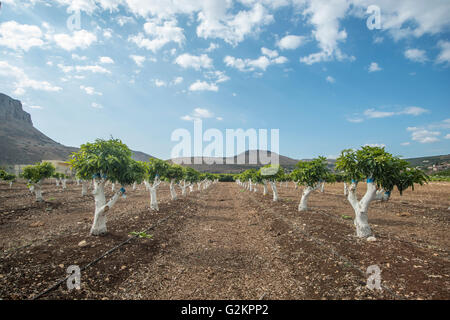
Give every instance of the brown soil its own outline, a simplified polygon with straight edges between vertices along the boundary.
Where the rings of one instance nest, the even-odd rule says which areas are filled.
[[[153,239],[134,239],[81,272],[81,290],[68,291],[65,282],[40,299],[450,299],[449,229],[450,183],[433,183],[407,192],[401,197],[395,192],[388,203],[372,203],[369,213],[369,220],[377,240],[372,242],[356,238],[352,220],[353,212],[343,193],[343,184],[327,185],[324,193],[314,192],[310,197],[308,212],[297,212],[301,189],[294,189],[293,185],[278,187],[281,201],[273,202],[271,196],[263,196],[260,187],[257,193],[245,191],[234,183],[220,183],[170,202],[168,186],[162,186],[158,191],[160,212],[149,211],[149,195],[141,185],[135,192],[129,190],[127,200],[120,199],[110,213],[107,236],[89,237],[94,205],[93,196],[81,197],[81,187],[71,183],[65,192],[51,183],[44,184],[45,203],[36,203],[24,184],[16,183],[11,190],[4,184],[0,184],[0,249],[0,299],[30,299],[66,276],[66,268],[70,265],[84,266],[129,237],[130,232],[144,230],[159,222],[151,232]],[[381,270],[382,291],[366,288],[366,268],[377,264]],[[83,239],[88,243],[83,248],[78,245]],[[365,192],[362,184],[358,193]]]

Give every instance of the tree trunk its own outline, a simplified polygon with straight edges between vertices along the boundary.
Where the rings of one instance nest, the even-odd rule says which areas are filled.
[[[64,178],[62,181],[62,189],[66,189],[66,183],[67,179]]]
[[[262,182],[264,183],[263,186],[263,194],[264,196],[268,194],[268,192],[267,181],[265,180]]]
[[[308,201],[309,196],[314,189],[312,187],[308,186],[304,189],[304,190],[302,194],[301,200],[298,207],[298,211],[307,211],[308,209],[307,203]]]
[[[199,191],[201,191],[201,182],[197,182],[198,190]]]
[[[191,183],[189,186],[190,193],[192,193],[194,191],[194,187]]]
[[[174,187],[174,180],[172,179],[170,183],[170,190],[171,198],[172,200],[176,200],[177,199],[177,195]]]
[[[40,183],[36,183],[35,185],[34,183],[33,189],[36,197],[36,201],[39,202],[43,202],[44,200],[42,196],[42,189]]]
[[[249,190],[251,193],[252,189],[252,182],[250,178],[249,180]]]
[[[347,196],[349,192],[348,191],[348,187],[346,182],[344,182],[344,195]]]
[[[324,190],[325,182],[323,182],[322,181],[321,186],[320,192],[323,193],[324,193]]]
[[[134,182],[133,185],[132,190],[135,191],[137,187],[137,182]]]
[[[91,235],[101,235],[106,233],[107,229],[106,225],[107,219],[106,213],[112,208],[117,201],[120,195],[121,195],[121,191],[116,192],[109,202],[107,204],[106,201],[104,189],[104,184],[103,180],[102,182],[95,182],[95,187],[93,192],[95,201],[95,206],[94,221],[90,231]]]
[[[356,184],[352,183],[352,187],[350,189],[348,198],[354,209],[355,213],[355,218],[354,222],[356,229],[357,236],[361,238],[365,238],[371,236],[372,232],[368,222],[368,210],[370,203],[374,200],[376,193],[376,187],[373,182],[369,181],[367,184],[367,190],[363,198],[357,203],[356,196]]]
[[[82,196],[86,196],[87,195],[88,183],[87,181],[82,181]]]
[[[9,187],[11,190],[13,182],[11,180],[9,183]]]
[[[158,211],[159,211],[159,208],[157,198],[157,193],[156,191],[157,187],[152,187],[154,186],[150,187],[149,186],[150,198],[150,206],[151,210]]]
[[[56,187],[57,185],[58,187],[60,183],[58,178],[55,178]]]
[[[276,182],[271,181],[270,183],[272,188],[273,194],[273,200],[274,202],[278,201],[278,194],[276,184]]]

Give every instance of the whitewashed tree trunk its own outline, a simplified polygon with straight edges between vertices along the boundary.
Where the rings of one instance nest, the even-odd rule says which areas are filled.
[[[9,183],[9,187],[11,190],[13,183],[11,180]]]
[[[176,182],[172,179],[170,183],[170,190],[171,198],[172,200],[176,200],[177,199],[177,195],[174,187],[174,182]]]
[[[379,189],[381,190],[377,190],[376,193],[374,200],[380,201],[385,202],[383,201],[388,201],[390,197],[390,193],[385,191],[384,189]]]
[[[276,182],[271,181],[270,184],[272,189],[273,195],[273,200],[274,202],[278,201],[278,194],[276,184]]]
[[[34,193],[34,189],[35,189],[34,185],[31,185],[29,188],[30,192],[33,194]]]
[[[249,179],[249,189],[250,193],[252,190],[252,181],[253,180]]]
[[[324,193],[324,190],[325,182],[323,182],[322,181],[321,185],[320,189],[321,187],[320,192],[323,193]]]
[[[80,182],[80,179],[76,179],[77,186],[79,186]]]
[[[59,178],[55,178],[56,187],[57,186],[61,185],[60,184]]]
[[[263,194],[264,196],[268,194],[267,180],[264,180],[263,183]]]
[[[132,188],[133,191],[135,191],[137,187],[137,182],[134,182]]]
[[[186,196],[186,190],[189,185],[186,185],[186,181],[184,179],[181,183],[180,181],[180,187],[182,192],[182,196]]]
[[[114,193],[115,189],[115,183],[111,183],[111,191],[113,191]]]
[[[199,191],[201,191],[201,182],[197,182],[198,190]]]
[[[376,185],[372,182],[367,182],[367,190],[365,194],[362,199],[358,202],[356,194],[356,183],[352,183],[349,192],[348,199],[352,206],[355,212],[355,218],[354,222],[356,229],[357,236],[361,238],[365,238],[371,236],[372,232],[368,222],[368,209],[370,204],[375,198],[377,190]]]
[[[295,189],[298,189],[298,181],[296,181],[295,184]]]
[[[346,182],[344,182],[344,195],[346,195],[347,196],[349,192],[348,190],[348,186]]]
[[[87,195],[88,185],[88,181],[84,181],[83,179],[82,184],[82,196],[86,196]]]
[[[67,179],[63,178],[65,179],[62,179],[62,189],[66,189],[66,185]]]
[[[42,196],[42,190],[40,182],[33,185],[33,190],[35,194],[37,203],[38,202],[43,202],[44,200]]]
[[[92,235],[101,235],[107,233],[106,221],[107,223],[107,217],[106,213],[112,208],[117,201],[121,194],[121,191],[116,192],[107,204],[106,201],[104,188],[106,183],[103,180],[99,182],[95,181],[94,185],[94,189],[93,193],[95,201],[95,206],[94,221],[90,233]]]
[[[194,192],[194,187],[192,183],[191,185],[190,183],[189,188],[190,193]]]
[[[308,186],[304,189],[302,195],[301,200],[298,207],[298,211],[307,211],[308,209],[307,202],[308,204],[308,199],[310,195],[314,190],[318,188],[319,185],[318,184],[315,188]]]

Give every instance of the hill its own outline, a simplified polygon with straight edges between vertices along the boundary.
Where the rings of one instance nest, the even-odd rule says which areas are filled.
[[[79,149],[74,147],[65,146],[51,139],[34,127],[30,114],[24,111],[21,102],[6,95],[0,93],[0,165],[4,166],[16,164],[32,164],[45,159],[50,160],[66,160],[71,153]],[[134,150],[134,158],[137,160],[147,161],[151,156],[145,153]]]

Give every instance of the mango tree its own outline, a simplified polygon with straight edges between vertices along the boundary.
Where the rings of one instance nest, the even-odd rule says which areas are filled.
[[[366,146],[358,150],[347,149],[342,152],[336,163],[336,169],[345,173],[351,180],[351,185],[348,191],[348,200],[354,209],[355,215],[354,223],[356,227],[357,236],[363,238],[371,236],[372,232],[368,222],[368,211],[370,203],[375,200],[389,200],[392,191],[396,186],[401,196],[403,191],[410,187],[414,190],[414,184],[422,184],[428,181],[428,177],[425,173],[418,169],[411,167],[408,162],[392,155],[383,148]],[[356,190],[358,182],[365,179],[367,184],[367,189],[365,194],[362,199],[358,202]]]
[[[9,188],[11,188],[13,183],[16,179],[16,176],[13,174],[11,174],[2,169],[0,169],[0,180],[5,181],[9,183]]]
[[[278,194],[276,186],[276,182],[279,181],[284,178],[285,175],[283,167],[279,165],[274,165],[270,164],[260,168],[260,174],[264,184],[270,183],[273,193],[273,201],[278,201]]]
[[[165,161],[159,159],[151,158],[146,164],[145,184],[147,189],[150,193],[150,206],[151,210],[159,211],[158,203],[157,198],[157,191],[156,193],[158,187],[161,183],[161,179],[165,177],[170,165]]]
[[[200,173],[194,169],[190,167],[187,167],[183,168],[183,176],[182,185],[180,182],[180,186],[182,190],[182,195],[185,196],[186,194],[186,188],[188,187],[190,188],[190,192],[193,192],[193,184],[199,181],[200,177]],[[188,184],[185,183],[187,182]]]
[[[291,175],[294,181],[297,181],[298,184],[305,187],[303,191],[301,199],[299,204],[298,211],[304,211],[308,210],[307,202],[310,195],[314,190],[317,190],[326,179],[330,172],[327,166],[326,157],[319,157],[310,161],[299,161]]]
[[[52,177],[55,171],[55,167],[50,163],[47,162],[37,163],[38,164],[26,166],[23,170],[22,177],[27,180],[28,180],[28,184],[31,188],[32,192],[34,192],[36,197],[36,201],[40,202],[44,201],[42,195],[42,188],[41,184],[44,179]]]
[[[183,177],[183,167],[180,167],[182,166],[176,164],[172,164],[171,166],[170,164],[165,175],[165,177],[170,183],[170,191],[172,201],[177,199],[177,194],[175,188],[175,183],[178,183]]]
[[[141,169],[131,157],[132,153],[129,148],[118,139],[111,138],[110,140],[97,139],[94,143],[88,143],[81,145],[80,150],[71,155],[70,163],[76,172],[78,178],[84,180],[93,179],[94,187],[93,192],[95,203],[94,221],[90,231],[90,235],[99,235],[107,233],[107,213],[114,205],[120,196],[125,197],[125,190],[123,186],[130,185],[145,173]],[[105,193],[105,185],[107,181],[123,185],[113,196],[107,203]]]

